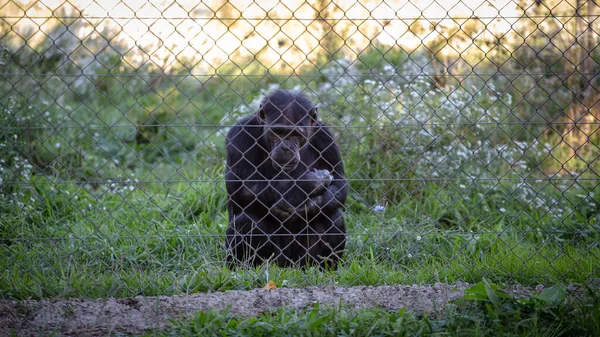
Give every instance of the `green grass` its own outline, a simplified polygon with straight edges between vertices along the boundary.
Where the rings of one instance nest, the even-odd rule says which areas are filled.
[[[600,298],[597,293],[591,290],[583,299],[567,293],[562,285],[558,284],[528,298],[511,296],[494,284],[483,281],[466,290],[464,298],[458,300],[435,312],[422,315],[416,315],[405,309],[389,311],[379,309],[361,310],[348,309],[342,306],[335,308],[321,308],[318,304],[306,310],[282,310],[265,313],[258,317],[244,318],[230,314],[227,310],[223,312],[214,311],[198,312],[190,321],[180,321],[172,328],[162,331],[149,332],[146,336],[342,336],[596,336],[600,334]]]
[[[546,228],[542,225],[552,220],[547,214],[508,208],[505,212],[486,213],[490,196],[474,206],[448,189],[436,189],[434,185],[424,188],[424,194],[380,211],[361,208],[357,199],[351,199],[346,217],[349,235],[345,258],[337,272],[321,271],[315,268],[302,270],[269,266],[231,271],[224,266],[224,234],[227,218],[224,207],[226,199],[221,181],[215,186],[214,182],[175,183],[166,191],[163,184],[149,184],[145,189],[132,184],[96,192],[69,184],[62,185],[38,176],[33,188],[22,193],[23,207],[13,209],[10,202],[3,203],[2,240],[0,247],[0,291],[7,298],[84,297],[123,297],[137,295],[164,295],[233,289],[253,289],[273,279],[279,286],[296,287],[337,284],[342,286],[427,283],[436,282],[478,282],[484,277],[496,282],[529,284],[563,282],[583,283],[600,275],[597,267],[600,254],[595,222],[576,213]]]

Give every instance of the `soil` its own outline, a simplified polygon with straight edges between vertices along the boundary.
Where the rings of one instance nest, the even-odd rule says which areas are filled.
[[[196,312],[209,309],[223,310],[229,307],[231,313],[245,317],[254,316],[283,307],[297,309],[309,308],[317,302],[323,307],[342,305],[349,309],[377,308],[386,309],[399,309],[404,307],[408,310],[417,313],[438,311],[447,303],[462,296],[465,289],[472,285],[466,283],[446,284],[439,283],[432,285],[403,285],[370,287],[366,286],[346,287],[329,286],[300,288],[256,289],[248,291],[231,291],[171,296],[146,297],[142,296],[119,299],[53,299],[16,301],[12,300],[0,300],[0,336],[15,334],[20,336],[47,335],[54,331],[60,335],[73,336],[93,336],[139,334],[150,330],[166,328],[172,324],[172,320],[182,320],[190,317]],[[515,292],[527,295],[530,291],[520,286]]]

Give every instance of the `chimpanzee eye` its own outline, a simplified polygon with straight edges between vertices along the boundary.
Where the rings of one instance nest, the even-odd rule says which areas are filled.
[[[280,140],[281,138],[277,133],[271,132],[269,135],[269,137],[270,141],[275,142]]]

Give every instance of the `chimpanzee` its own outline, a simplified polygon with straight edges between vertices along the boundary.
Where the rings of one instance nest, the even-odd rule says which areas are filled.
[[[339,151],[328,128],[317,120],[317,107],[302,93],[278,90],[268,95],[262,102],[256,114],[243,118],[229,131],[226,141],[227,165],[225,174],[228,200],[229,225],[226,234],[227,262],[229,266],[244,265],[256,266],[267,261],[273,262],[280,266],[301,266],[316,265],[322,268],[335,269],[345,247],[346,233],[341,210],[346,200],[348,188]]]

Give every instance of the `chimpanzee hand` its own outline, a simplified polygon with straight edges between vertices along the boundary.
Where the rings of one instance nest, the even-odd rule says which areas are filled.
[[[283,197],[273,205],[270,210],[270,213],[279,219],[279,220],[284,221],[294,219],[297,217],[297,212],[296,208],[289,203]]]
[[[333,175],[326,169],[321,170],[313,169],[305,174],[298,182],[305,193],[305,198],[302,202],[296,201],[292,198],[282,196],[270,209],[270,213],[282,221],[291,220],[296,220],[301,217],[318,212],[323,202],[319,199],[314,199],[324,194],[328,193],[327,189],[333,181]]]
[[[321,194],[317,195],[310,198],[311,202],[314,206],[320,210],[321,209],[327,206],[335,197],[331,191],[327,190],[326,190]]]
[[[329,171],[325,169],[321,170],[313,169],[306,176],[306,178],[313,182],[309,188],[309,196],[313,196],[321,194],[331,183],[333,179],[333,175]]]

